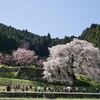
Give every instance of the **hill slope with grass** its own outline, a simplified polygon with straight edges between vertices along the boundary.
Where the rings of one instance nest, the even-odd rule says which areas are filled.
[[[43,78],[43,71],[45,71],[41,68],[37,68],[34,66],[22,67],[24,66],[20,67],[12,67],[1,65],[0,68],[0,85],[3,86],[1,85],[6,85],[12,82],[13,84],[17,84],[20,83],[24,84],[24,81],[26,85],[26,82],[29,86],[31,83],[34,83],[35,85],[42,84],[40,85],[45,84],[49,85],[51,84],[49,83],[44,82],[42,78]],[[92,86],[99,85],[99,84],[94,82],[94,81],[89,79],[84,75],[75,74],[76,80],[74,80],[74,84],[72,85],[77,86]],[[51,85],[57,85],[61,86],[59,85],[63,86],[68,84],[66,84],[52,83]]]

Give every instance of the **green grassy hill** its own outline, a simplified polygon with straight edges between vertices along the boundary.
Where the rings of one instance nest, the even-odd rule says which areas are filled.
[[[41,87],[45,85],[49,87],[50,85],[50,87],[54,87],[56,86],[60,87],[61,92],[64,86],[65,88],[65,86],[68,87],[66,85],[56,84],[52,84],[43,82],[42,77],[43,69],[39,68],[35,68],[35,66],[25,67],[15,67],[0,65],[0,91],[2,91],[2,86],[6,86],[10,84],[11,84],[13,89],[14,85],[18,85],[18,84],[26,86],[30,87],[28,86],[32,85],[34,90],[35,85],[36,86],[41,86]],[[79,88],[81,91],[84,86],[85,86],[90,93],[90,91],[94,92],[96,87],[100,87],[100,85],[99,84],[94,82],[91,80],[90,80],[83,75],[77,75],[79,74],[75,75],[77,79],[78,80],[74,80],[74,86],[72,87],[79,87]]]

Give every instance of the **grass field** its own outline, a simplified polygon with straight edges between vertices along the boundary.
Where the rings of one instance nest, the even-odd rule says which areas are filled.
[[[0,100],[100,100],[98,99],[84,99],[86,98],[81,99],[77,98],[75,99],[71,98],[71,99],[60,98],[56,99],[52,99],[40,98],[0,98]]]

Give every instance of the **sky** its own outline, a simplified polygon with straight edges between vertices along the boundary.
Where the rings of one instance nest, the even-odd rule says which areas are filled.
[[[28,31],[41,36],[48,35],[46,34],[50,33],[52,38],[56,38],[56,37],[60,38],[64,38],[64,36],[72,36],[72,35],[76,36],[80,36],[84,30],[88,27],[93,23],[98,24],[100,24],[100,0],[0,0],[0,23],[2,23],[8,26],[11,26],[17,29],[24,30],[22,29],[26,30],[27,29]]]

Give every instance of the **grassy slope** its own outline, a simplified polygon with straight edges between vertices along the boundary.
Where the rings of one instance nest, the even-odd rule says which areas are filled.
[[[0,77],[0,86],[3,87],[1,86],[6,86],[11,83],[12,83],[12,86],[19,84],[21,85],[28,86],[32,85],[33,86],[39,86],[37,85],[43,86],[43,85],[55,87],[54,85],[46,84],[45,83],[36,81],[32,81],[20,79],[8,78],[4,78]],[[95,87],[98,86],[96,82],[95,84],[92,80],[86,78],[84,75],[79,75],[77,74],[75,75],[78,80],[79,80],[79,82],[83,81],[84,82],[88,82],[90,85],[90,87],[87,87],[89,91],[90,90],[92,93],[92,90],[95,90]],[[78,85],[80,90],[82,90],[83,87],[81,85],[80,87],[78,83]],[[8,66],[0,65],[0,69],[2,66],[8,68],[10,67]],[[13,72],[16,77],[16,74],[19,72]],[[62,88],[63,87],[65,86],[58,86]],[[99,87],[100,89],[100,84]],[[12,67],[11,66],[11,68],[12,68]],[[33,67],[32,66],[32,68],[33,68]],[[22,72],[22,74],[23,74],[23,73]],[[7,76],[6,75],[6,77],[7,77]],[[81,76],[81,77],[80,78],[80,76]],[[81,84],[81,83],[80,82],[80,84]],[[83,84],[84,84],[84,83],[83,82]]]
[[[84,75],[79,74],[75,74],[75,75],[77,79],[77,80],[86,82],[90,84],[92,86],[96,86],[100,85],[98,82],[94,82],[92,79],[88,78]]]
[[[39,82],[26,80],[20,79],[6,78],[0,78],[0,84],[1,86],[5,86],[9,84],[10,83],[12,83],[12,86],[19,84],[27,86],[28,84],[28,86],[31,85],[44,85],[44,83],[40,82],[42,83]]]
[[[36,86],[41,86],[41,87],[45,85],[48,87],[50,86],[51,87],[56,87],[53,85],[48,84],[41,82],[33,81],[20,79],[6,78],[0,78],[0,91],[2,91],[3,87],[1,86],[5,86],[5,88],[8,84],[13,83],[11,84],[12,88],[16,85],[20,84],[21,85],[28,86],[28,88],[31,84],[33,86],[33,90],[35,86],[38,87]],[[58,86],[62,88],[64,86]],[[1,100],[1,99],[0,98],[0,100]]]
[[[21,84],[20,85],[28,86],[28,88],[31,84],[33,87],[33,91],[35,86],[37,87],[38,86],[42,86],[46,85],[48,87],[55,87],[55,85],[46,84],[42,82],[31,81],[27,80],[18,79],[8,78],[0,78],[0,91],[2,91],[3,87],[1,86],[6,86],[11,83],[12,83],[11,87],[12,85],[12,89],[15,85]],[[92,93],[96,92],[95,89],[97,87],[100,89],[100,86],[89,86],[90,87],[86,87],[86,92],[94,92]],[[77,86],[79,87],[79,91],[82,91],[83,86]],[[60,91],[62,91],[62,88],[65,86],[60,86],[56,85],[60,88]],[[67,86],[66,85],[66,87],[67,87]],[[0,100],[1,100],[1,99],[0,98]]]

